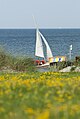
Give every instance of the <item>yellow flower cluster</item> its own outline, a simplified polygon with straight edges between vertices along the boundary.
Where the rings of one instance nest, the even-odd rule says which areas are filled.
[[[30,73],[32,74],[27,73],[23,73],[7,74],[0,74],[0,119],[15,119],[13,118],[22,119],[74,119],[72,118],[79,119],[80,117],[80,74],[78,73],[66,73],[48,72],[41,73],[35,72],[37,73]]]

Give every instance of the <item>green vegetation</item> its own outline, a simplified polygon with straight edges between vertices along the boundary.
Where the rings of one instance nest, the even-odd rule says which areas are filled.
[[[58,73],[60,72],[42,72],[44,73],[36,72],[36,71],[33,58],[29,58],[23,57],[24,58],[15,57],[8,55],[6,52],[2,51],[0,53],[0,70],[4,69],[5,67],[13,70],[17,72],[15,73],[0,72],[0,119],[79,119],[80,117],[80,72]],[[68,66],[75,65],[71,70],[74,71],[75,67],[78,66],[80,66],[79,63],[79,61],[75,62],[71,62],[67,61],[69,62],[62,62],[57,64],[57,69],[59,70]],[[56,65],[54,68],[56,69]]]
[[[66,67],[74,65],[73,64],[73,62],[69,61],[66,61],[62,62],[58,62],[57,65],[58,70],[60,70]]]
[[[10,70],[10,69],[14,71],[16,71],[19,72],[17,71],[24,72],[32,72],[37,71],[37,70],[35,66],[34,59],[27,57],[14,57],[10,55],[3,50],[0,50],[0,70],[6,69],[7,71],[7,69]],[[58,62],[58,63],[53,65],[53,66],[50,67],[49,71],[55,71],[55,72],[60,70],[69,66],[75,66],[71,68],[71,71],[74,71],[76,67],[80,67],[80,57],[77,61],[75,60],[76,61],[72,61]]]
[[[36,70],[35,67],[34,62],[32,58],[24,57],[14,57],[10,55],[3,51],[0,51],[0,70],[6,68],[4,67],[17,71],[27,71],[32,72]]]
[[[41,73],[39,72],[31,73],[27,72],[29,73],[12,73],[10,74],[6,73],[0,74],[0,119],[79,119],[80,117],[80,73],[76,73],[72,72],[68,73],[48,72]]]
[[[75,61],[70,61],[58,62],[52,65],[50,69],[52,70],[50,71],[58,71],[69,66],[71,66],[71,71],[75,71],[76,67],[80,67],[80,60],[77,61],[73,60]]]

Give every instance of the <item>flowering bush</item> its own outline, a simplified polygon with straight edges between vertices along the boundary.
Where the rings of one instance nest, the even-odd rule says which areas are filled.
[[[35,73],[24,73],[4,74],[0,74],[0,119],[79,119],[80,117],[80,73],[67,73],[47,72],[41,73],[37,72]]]

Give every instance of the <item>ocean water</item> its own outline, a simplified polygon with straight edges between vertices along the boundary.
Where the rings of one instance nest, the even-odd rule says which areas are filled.
[[[4,50],[10,54],[14,55],[15,56],[26,56],[34,58],[35,48],[36,37],[35,33],[36,35],[36,30],[34,29],[0,29],[0,46],[2,49],[2,46]],[[72,49],[72,58],[75,58],[75,56],[80,56],[80,29],[40,29],[41,32],[44,36],[48,42],[51,48],[53,55],[54,56],[64,55],[68,57],[67,58],[69,57],[69,47],[72,43],[73,48]]]

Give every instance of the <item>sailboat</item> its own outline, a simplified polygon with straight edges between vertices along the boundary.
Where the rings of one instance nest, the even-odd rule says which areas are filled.
[[[38,30],[40,29],[36,29],[36,43],[35,52],[35,56],[39,58],[39,57],[45,59],[41,61],[40,60],[36,60],[36,61],[38,65],[38,66],[42,67],[47,66],[49,66],[49,58],[52,58],[53,57],[51,49],[47,41],[40,31]],[[45,44],[46,50],[46,59],[45,57],[43,47],[43,42]]]

